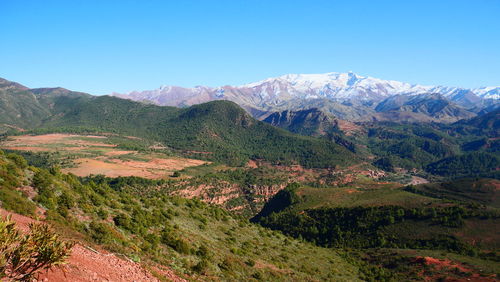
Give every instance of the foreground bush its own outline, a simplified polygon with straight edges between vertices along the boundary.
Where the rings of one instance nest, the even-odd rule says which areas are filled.
[[[46,224],[30,224],[28,234],[21,234],[17,229],[14,222],[8,217],[7,219],[0,219],[0,279],[8,279],[22,281],[29,281],[36,277],[43,271],[62,265],[69,256],[74,243],[62,241],[57,234],[53,233]]]

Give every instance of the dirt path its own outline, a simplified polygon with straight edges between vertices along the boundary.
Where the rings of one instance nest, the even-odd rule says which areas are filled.
[[[94,250],[81,244],[78,244],[73,247],[71,256],[68,260],[68,264],[61,269],[57,268],[39,276],[39,281],[69,281],[74,282],[85,281],[160,281],[139,264],[124,258],[119,257],[114,254],[101,250]],[[13,213],[0,209],[0,216],[5,217],[8,215],[12,215],[12,220],[16,222],[19,229],[27,232],[29,223],[36,221],[28,217]],[[162,276],[171,281],[187,281],[175,275],[171,270],[162,268],[161,272],[156,266],[155,268]]]

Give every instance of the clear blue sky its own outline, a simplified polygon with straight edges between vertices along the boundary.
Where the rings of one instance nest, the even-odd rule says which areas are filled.
[[[358,74],[417,83],[471,87],[500,85],[500,0],[467,0],[335,1],[277,1],[265,0],[191,1],[187,0],[167,1],[100,1],[0,0],[0,77],[19,82],[29,87],[58,86],[94,94],[151,89],[167,84],[184,86],[240,84],[289,73],[313,73],[354,71]]]

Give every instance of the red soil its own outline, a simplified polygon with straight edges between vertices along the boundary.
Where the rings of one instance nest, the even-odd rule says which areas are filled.
[[[68,260],[68,263],[61,268],[56,268],[40,275],[39,281],[69,281],[73,282],[86,281],[160,281],[147,270],[146,270],[139,264],[111,253],[101,250],[95,250],[79,243],[73,247],[71,255]],[[0,216],[5,217],[8,215],[12,215],[12,220],[16,222],[19,229],[25,232],[28,230],[29,223],[37,221],[28,217],[13,213],[0,209]],[[155,272],[171,281],[187,281],[175,275],[171,270],[164,267],[161,268],[154,266]]]
[[[159,179],[168,177],[172,171],[183,169],[187,167],[201,165],[207,163],[206,161],[182,158],[172,158],[166,159],[154,158],[148,161],[137,161],[129,160],[125,161],[116,159],[108,159],[107,161],[99,159],[82,158],[75,160],[77,167],[71,168],[66,168],[61,171],[65,172],[69,172],[79,176],[87,176],[91,174],[97,175],[100,174],[110,177],[127,176],[135,176],[153,179]],[[126,151],[118,151],[119,154]]]
[[[101,139],[105,139],[108,137],[102,136],[84,136],[73,134],[46,134],[44,135],[33,135],[11,136],[5,143],[4,141],[4,146],[14,146],[19,145],[28,146],[44,145],[48,144],[63,143],[68,145],[77,146],[86,146],[109,147],[116,147],[116,145],[99,142],[93,142],[85,140],[75,139],[70,139],[73,138],[83,137]]]
[[[107,156],[118,156],[130,154],[135,153],[134,151],[118,150],[111,150],[113,151],[109,151],[104,154]]]
[[[10,128],[15,129],[21,132],[25,132],[26,130],[22,128],[12,125],[6,124],[2,124],[2,125],[7,127]]]
[[[187,167],[196,166],[208,163],[204,161],[193,159],[170,157],[147,157],[145,161],[131,160],[121,160],[115,157],[131,154],[137,154],[137,151],[125,150],[118,150],[117,145],[104,143],[108,137],[104,136],[65,134],[47,134],[43,135],[31,135],[13,136],[0,144],[6,149],[38,152],[42,151],[55,152],[71,152],[75,151],[87,154],[89,149],[94,149],[101,152],[101,156],[89,158],[85,157],[73,160],[74,167],[65,168],[61,171],[68,173],[72,173],[78,176],[96,175],[101,174],[109,177],[130,176],[135,176],[153,179],[158,179],[167,178],[174,171],[183,169]],[[96,140],[88,140],[92,138]]]
[[[496,279],[496,275],[494,275],[487,277],[482,276],[474,270],[463,266],[462,264],[458,263],[445,259],[440,259],[429,257],[416,257],[416,261],[428,265],[432,265],[438,270],[452,270],[456,269],[461,272],[470,274],[468,277],[464,278],[445,277],[443,281],[475,281],[490,282],[499,281]],[[427,281],[435,281],[437,277],[425,277],[424,280]]]
[[[258,168],[258,166],[257,162],[253,160],[249,160],[247,163],[247,167],[252,168]]]
[[[52,150],[49,148],[40,147],[24,146],[5,146],[7,147],[3,147],[3,149],[12,150],[29,151],[36,152],[40,152],[45,151],[43,152],[50,151]]]
[[[359,126],[353,123],[346,121],[342,120],[338,120],[338,126],[342,132],[343,131],[347,136],[353,135],[354,133],[362,131],[362,128]]]

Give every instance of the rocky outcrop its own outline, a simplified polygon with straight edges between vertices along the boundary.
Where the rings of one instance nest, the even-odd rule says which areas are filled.
[[[248,185],[248,186],[221,181],[215,184],[184,185],[172,193],[176,195],[187,198],[198,198],[207,203],[219,205],[228,210],[236,211],[239,213],[246,215],[255,215],[269,199],[273,197],[278,192],[286,187],[287,183],[271,185]]]

